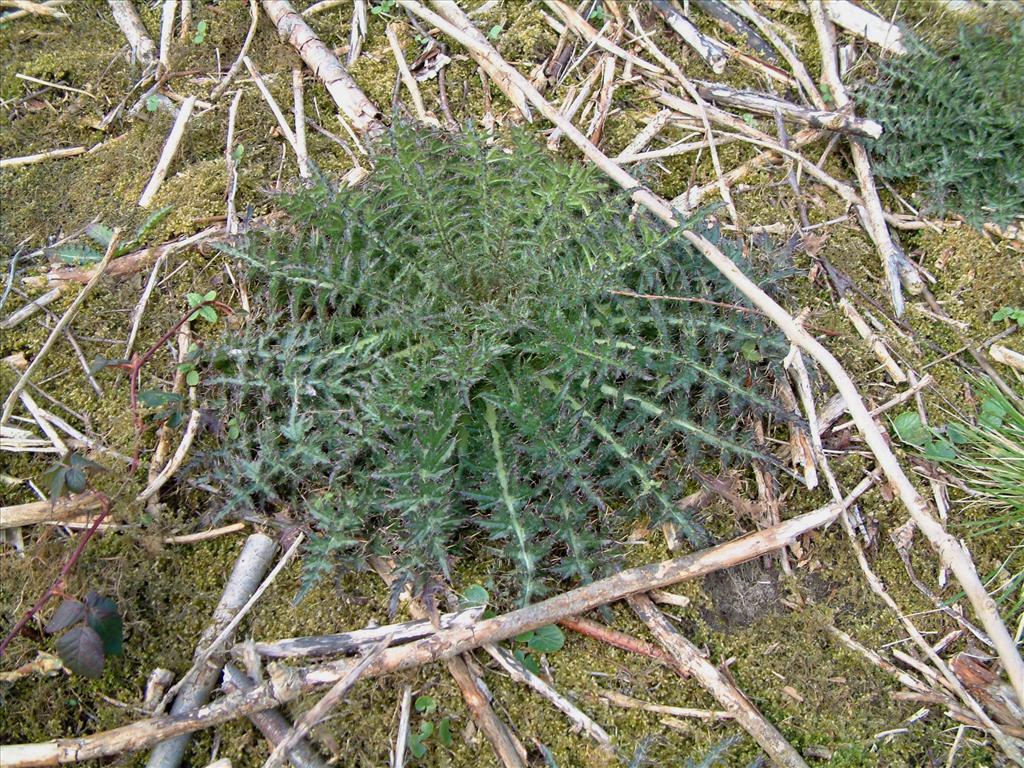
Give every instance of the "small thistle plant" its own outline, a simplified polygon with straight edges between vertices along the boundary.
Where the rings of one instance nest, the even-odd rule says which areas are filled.
[[[868,114],[886,126],[883,136],[871,144],[878,174],[893,181],[920,179],[926,212],[935,214],[960,213],[975,227],[989,221],[1004,225],[1024,212],[1024,20],[1015,20],[1006,31],[964,26],[955,42],[941,49],[931,48],[911,36],[908,55],[883,60],[880,80],[860,93]]]
[[[675,522],[694,544],[707,543],[702,527],[678,506],[689,465],[719,459],[729,463],[758,455],[745,438],[747,414],[778,409],[762,392],[763,367],[784,348],[754,314],[715,303],[740,304],[744,300],[677,235],[640,218],[630,222],[625,205],[592,170],[557,160],[522,135],[502,144],[474,135],[452,137],[400,126],[390,134],[373,175],[361,188],[336,191],[322,185],[284,200],[288,221],[231,253],[247,265],[251,295],[263,297],[245,330],[206,354],[214,372],[203,380],[225,393],[224,412],[234,417],[232,437],[211,457],[228,513],[261,514],[286,509],[316,530],[305,564],[310,583],[341,563],[357,568],[369,553],[387,554],[413,580],[450,575],[452,563],[472,546],[497,556],[496,586],[529,603],[561,580],[588,580],[614,566],[618,538],[639,520]]]

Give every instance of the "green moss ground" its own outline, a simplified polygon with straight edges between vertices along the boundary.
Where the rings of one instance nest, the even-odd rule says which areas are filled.
[[[908,725],[918,706],[892,700],[895,683],[831,641],[824,628],[833,623],[876,650],[904,635],[868,590],[840,532],[834,528],[809,537],[806,564],[788,581],[751,568],[729,577],[739,596],[766,579],[775,591],[748,622],[722,621],[735,607],[717,579],[676,588],[693,600],[687,609],[668,609],[688,636],[728,667],[740,686],[797,747],[820,746],[832,750],[831,766],[923,766],[944,763],[954,731],[938,709]],[[18,278],[46,271],[46,258],[26,255],[94,220],[133,229],[147,215],[136,206],[171,123],[160,111],[100,132],[94,126],[133,86],[136,74],[122,56],[123,40],[101,2],[77,5],[73,27],[25,18],[0,30],[0,154],[8,156],[104,142],[93,154],[0,172],[0,251],[4,276],[18,253]],[[182,674],[243,542],[241,534],[189,547],[162,545],[164,534],[204,528],[215,513],[205,492],[186,487],[167,488],[165,509],[156,519],[129,502],[146,480],[114,465],[94,483],[118,498],[113,518],[125,527],[92,543],[67,588],[74,593],[93,587],[116,598],[126,617],[126,650],[96,682],[62,676],[0,685],[0,743],[88,733],[135,720],[148,672],[160,665]],[[669,705],[711,707],[714,703],[697,684],[587,638],[571,635],[563,651],[548,658],[554,684],[607,728],[626,763],[643,744],[652,765],[680,765],[740,729],[694,721],[687,732],[671,731],[652,714],[612,708],[597,699],[601,687]],[[386,765],[403,683],[434,697],[453,723],[454,747],[434,745],[418,765],[486,766],[495,760],[480,736],[464,739],[468,718],[460,695],[442,666],[431,666],[411,675],[361,684],[316,737],[344,765]],[[975,340],[992,334],[991,312],[1005,304],[1024,302],[1021,254],[968,230],[904,234],[903,246],[938,277],[935,295]],[[299,570],[293,565],[262,599],[244,631],[258,639],[337,631],[386,620],[387,592],[373,576],[352,574],[321,585],[295,607]],[[174,210],[152,236],[154,242],[193,233],[223,213],[226,98],[211,111],[193,116],[178,158],[156,201]],[[105,444],[130,455],[135,443],[124,376],[109,370],[98,375],[105,397],[95,397],[71,351],[61,342],[35,376],[48,395],[87,417]],[[235,139],[246,146],[240,169],[239,211],[272,211],[275,190],[295,183],[295,163],[276,135],[273,118],[251,85],[246,85]],[[496,672],[485,676],[499,709],[531,749],[537,741],[551,750],[561,767],[615,764],[570,730],[557,711]],[[809,257],[797,251],[785,301],[792,309],[811,308],[810,327],[831,333],[827,340],[875,404],[892,397],[872,355],[835,307],[823,285],[806,281]],[[136,349],[148,347],[185,309],[185,293],[215,288],[232,307],[241,304],[220,255],[195,251],[174,257],[145,315]],[[27,530],[26,554],[0,553],[0,617],[5,628],[46,587],[70,548],[66,538]],[[100,286],[72,327],[86,357],[119,357],[146,273]],[[172,50],[173,70],[209,72],[232,61],[248,26],[247,2],[229,0],[197,4],[196,16],[210,24],[205,44],[179,43]],[[535,3],[505,1],[478,21],[483,30],[500,24],[499,49],[526,72],[542,61],[558,40]],[[884,306],[878,256],[854,221],[829,226],[822,252]],[[872,563],[905,611],[928,611],[931,607],[911,585],[887,537],[905,515],[872,494],[862,511],[879,522],[880,547]],[[795,222],[795,205],[777,170],[750,176],[735,198],[745,224]],[[371,16],[369,36],[353,75],[374,101],[389,113],[396,70],[380,17]],[[912,343],[890,332],[899,356],[918,368],[960,345],[950,329],[916,310],[913,302],[906,318],[916,332]],[[291,104],[290,68],[298,59],[263,19],[250,53],[282,106]],[[611,155],[626,145],[657,107],[638,87],[619,87],[602,143]],[[452,44],[447,90],[457,120],[476,120],[483,112],[483,93],[474,63]],[[709,158],[689,155],[636,170],[657,192],[670,196],[713,174]],[[247,721],[220,727],[220,752],[239,766],[260,765],[267,747]],[[963,372],[950,361],[929,369],[939,382],[924,398],[932,411],[962,400]],[[0,335],[0,356],[36,354],[49,330],[34,319]],[[327,175],[337,177],[352,165],[342,148],[311,130],[310,154]],[[347,45],[351,8],[347,4],[316,17],[314,26],[329,46]],[[344,137],[323,86],[307,79],[307,115]],[[1005,557],[1012,542],[1005,534],[970,541],[979,570],[987,572]],[[0,473],[37,480],[48,464],[46,456],[0,453]],[[778,13],[775,17],[794,31],[812,75],[819,67],[808,20],[797,13]],[[17,72],[89,89],[97,98],[48,91],[31,102],[17,101],[37,88],[14,77]],[[844,215],[841,202],[820,188],[808,187],[807,202],[814,222]],[[696,79],[711,75],[664,30],[657,43]],[[958,766],[998,765],[990,749],[972,734],[959,753]],[[786,515],[806,511],[826,501],[825,495],[787,487]],[[165,387],[175,373],[168,353],[147,366],[143,387]],[[708,525],[723,538],[747,527],[718,504],[709,511]],[[5,670],[24,662],[53,642],[21,638],[12,645]],[[629,565],[667,557],[658,536],[629,548]],[[205,97],[212,85],[200,75],[174,78],[175,93]],[[193,741],[191,764],[204,765],[212,754],[214,733],[205,731]],[[934,582],[935,558],[918,542],[913,555],[919,574]],[[603,617],[642,637],[645,630],[623,606]],[[932,35],[948,34],[945,17],[927,28],[920,7],[910,6],[906,18]],[[919,628],[937,638],[953,627],[931,612],[918,618]],[[488,563],[460,563],[461,582],[488,581]],[[719,150],[725,169],[750,157],[751,149],[734,143]],[[0,484],[0,504],[32,500],[25,485]],[[758,751],[745,736],[726,763],[745,767]],[[860,477],[860,460],[855,457],[835,465],[846,488]],[[736,85],[764,87],[752,74],[732,64],[725,79]],[[985,510],[955,508],[952,526],[957,532]],[[421,84],[428,109],[440,115],[436,79]],[[850,177],[841,154],[835,151],[825,167],[838,176]],[[510,105],[492,88],[493,111],[506,117]],[[414,34],[402,34],[408,60],[420,52]],[[9,390],[15,374],[0,364],[0,392]],[[145,9],[145,22],[156,33],[159,10]],[[72,291],[49,308],[57,316],[70,304]],[[2,315],[26,301],[14,293]],[[804,697],[799,703],[782,691],[787,685]],[[144,457],[154,441],[149,431],[143,438]],[[197,339],[217,331],[197,324]],[[781,251],[785,237],[766,249]]]

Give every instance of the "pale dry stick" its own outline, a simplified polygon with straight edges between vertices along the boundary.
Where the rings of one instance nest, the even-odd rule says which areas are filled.
[[[390,638],[386,638],[368,652],[311,708],[300,717],[291,730],[274,749],[264,764],[264,768],[280,768],[287,758],[288,754],[311,729],[322,720],[341,702],[372,662],[386,650],[390,642]]]
[[[181,545],[198,543],[242,531],[246,529],[246,523],[240,522],[191,534],[177,535],[164,537],[163,542],[167,544]]]
[[[611,739],[602,727],[563,696],[540,677],[526,669],[511,652],[497,645],[489,644],[483,648],[509,675],[515,681],[528,686],[544,698],[548,700],[573,723],[573,730],[582,732],[606,749],[611,749]]]
[[[615,162],[625,162],[623,158],[635,155],[643,150],[661,131],[667,124],[673,112],[665,107],[650,118],[644,127],[614,159]]]
[[[41,79],[20,73],[15,73],[15,77],[22,80],[50,88],[83,95],[95,99],[98,97],[89,91],[77,88],[60,83],[57,83]]]
[[[138,202],[139,207],[147,208],[152,204],[153,200],[165,179],[185,132],[186,127],[196,102],[196,96],[189,96],[183,103],[165,143],[158,162],[149,181],[142,193]]]
[[[987,351],[990,357],[997,362],[1015,369],[1015,370],[1024,372],[1024,354],[1011,349],[1003,345],[992,344]]]
[[[415,78],[412,74],[405,59],[397,33],[397,24],[392,22],[386,26],[386,36],[396,62],[402,82],[409,92],[418,118],[421,122],[436,125],[436,121],[429,117],[425,108],[421,93]]]
[[[249,57],[245,56],[243,61],[254,81],[260,93],[269,107],[277,122],[283,136],[292,149],[301,167],[300,151],[295,133],[283,113],[276,100],[270,92],[261,74]]]
[[[703,656],[693,644],[678,632],[646,595],[632,595],[627,600],[640,619],[645,623],[661,644],[679,663],[689,673],[708,690],[725,710],[730,713],[738,724],[743,727],[768,755],[775,764],[789,768],[807,768],[806,762],[785,738],[720,670]]]
[[[89,148],[82,146],[73,147],[60,148],[25,156],[15,157],[8,157],[0,159],[0,169],[19,167],[38,163],[53,159],[60,159],[78,156],[87,152]]]
[[[180,18],[181,18],[179,33],[179,39],[183,40],[187,39],[190,31],[192,12],[192,0],[181,0]]]
[[[22,391],[19,396],[22,403],[33,419],[50,441],[62,461],[65,458],[69,451],[68,447],[61,438],[58,432],[44,415],[35,401],[27,391]]]
[[[194,408],[191,413],[181,441],[173,456],[154,478],[149,481],[145,489],[136,497],[136,501],[145,502],[156,494],[177,470],[183,462],[186,457],[197,432],[202,415],[200,409]]]
[[[250,25],[238,56],[222,79],[210,93],[209,101],[214,102],[225,93],[242,65],[243,59],[247,54],[258,25],[259,11],[257,0],[249,0],[250,19]]]
[[[733,224],[739,225],[739,216],[724,177],[708,114],[708,107],[693,85],[677,65],[660,51],[647,34],[637,13],[635,7],[630,7],[629,14],[637,30],[638,38],[643,46],[673,75],[697,106],[700,119],[704,128],[706,139],[718,181],[720,194]]]
[[[943,521],[948,520],[949,503],[945,485],[934,477],[928,476],[928,482],[934,498],[939,517]],[[919,389],[915,393],[914,399],[921,423],[926,427],[928,426],[928,419],[922,396]],[[911,385],[916,385],[918,380],[914,370],[908,369]],[[906,563],[909,569],[911,567],[905,552],[901,553]],[[953,610],[947,607],[947,613]],[[936,599],[935,602],[942,603]]]
[[[792,542],[809,531],[831,522],[874,484],[873,478],[864,480],[839,504],[830,504],[767,529],[751,533],[711,548],[669,560],[621,571],[609,577],[503,615],[465,627],[442,631],[424,639],[385,651],[366,672],[367,677],[376,677],[444,660],[489,643],[498,643],[521,633],[570,618],[631,595],[653,589],[664,588],[760,557]],[[55,765],[83,761],[144,749],[169,738],[190,733],[263,710],[281,706],[308,692],[337,682],[352,668],[352,661],[342,661],[305,668],[291,668],[245,695],[229,695],[211,704],[177,716],[157,716],[104,732],[71,739],[58,739],[32,744],[4,745],[4,758],[12,768],[33,765]]]
[[[685,230],[682,235],[794,343],[811,355],[827,374],[847,403],[847,408],[889,482],[941,559],[955,574],[994,644],[1018,698],[1024,701],[1024,661],[1000,616],[994,600],[988,595],[966,550],[955,537],[951,536],[932,515],[905,473],[883,434],[870,415],[853,381],[838,360],[785,310],[750,279],[716,246],[697,232]],[[547,119],[559,126],[584,155],[622,188],[629,190],[634,201],[643,206],[670,227],[679,227],[675,211],[667,202],[644,187],[627,172],[615,164],[543,98],[522,74],[506,63],[491,45],[464,34],[460,26],[451,23],[415,0],[399,0],[400,4],[460,42],[476,57],[488,60],[505,72]]]
[[[881,47],[888,52],[900,55],[907,54],[907,49],[903,41],[903,33],[897,26],[880,18],[847,0],[830,0],[823,5],[826,16],[833,23]]]
[[[789,65],[805,98],[819,110],[827,110],[827,105],[802,61],[796,55],[790,47],[775,30],[771,22],[755,10],[747,0],[725,0],[726,5],[742,16],[753,22],[760,32],[765,35],[772,44],[779,52]]]
[[[146,307],[156,284],[160,271],[167,259],[167,253],[160,256],[153,268],[140,298],[133,312],[131,328],[123,356],[126,360],[131,358],[133,347],[138,334]]]
[[[31,377],[55,342],[73,320],[85,300],[99,282],[111,261],[120,239],[120,228],[114,230],[104,256],[96,266],[92,277],[76,297],[55,326],[39,351],[19,378],[6,399],[0,419],[0,425],[5,425],[9,420],[18,399]]]
[[[392,768],[404,768],[409,730],[412,696],[412,688],[411,684],[406,684],[403,689],[399,714],[399,725],[396,737],[392,763]]]
[[[844,314],[854,327],[857,332],[868,344],[875,356],[887,372],[894,383],[901,384],[907,382],[907,376],[892,356],[884,342],[870,327],[849,299],[844,297],[839,300],[839,305]]]
[[[301,66],[293,68],[292,72],[294,129],[295,141],[295,149],[297,157],[300,179],[310,179],[309,161],[306,138],[306,127],[304,97],[303,74]]]
[[[566,101],[562,108],[561,115],[567,121],[571,122],[582,107],[587,101],[597,78],[603,69],[603,57],[597,63],[584,81],[575,97]],[[547,142],[548,149],[556,152],[563,133],[557,126],[550,132]]]
[[[521,88],[515,86],[507,73],[486,58],[478,59],[474,57],[478,64],[484,71],[490,79],[495,81],[516,108],[528,122],[532,122],[532,114],[527,100]],[[449,25],[456,25],[462,36],[473,41],[478,46],[482,43],[486,44],[486,39],[483,35],[454,3],[441,0],[434,0],[433,4],[438,17],[448,21]]]
[[[693,718],[711,721],[728,720],[734,718],[730,712],[723,710],[712,710],[653,704],[613,691],[599,688],[598,696],[609,703],[623,708],[639,710],[685,718]]]
[[[693,210],[707,197],[718,190],[718,180],[690,188],[673,199],[670,204],[683,210]],[[761,168],[771,162],[777,160],[778,155],[771,151],[763,151],[758,155],[723,175],[727,183],[733,185],[752,172]],[[817,130],[809,129],[801,132],[792,137],[790,143],[791,149],[797,149],[817,141],[823,134]]]
[[[947,685],[960,696],[979,720],[991,730],[996,740],[1011,759],[1024,766],[1024,754],[991,718],[986,713],[961,683],[946,663],[933,649],[907,615],[902,612],[882,581],[872,569],[858,540],[849,515],[845,510],[839,517],[843,529],[854,550],[857,561],[871,589],[898,618],[910,636],[940,672],[928,670],[928,674],[937,678],[941,675]],[[792,363],[808,422],[812,446],[818,465],[825,477],[834,499],[842,499],[842,493],[825,455],[821,442],[818,420],[808,373],[799,349],[795,346],[786,361]],[[937,525],[941,525],[929,515],[929,519]]]
[[[29,318],[60,297],[62,293],[62,287],[57,287],[33,299],[15,311],[0,323],[0,330],[9,330],[15,327],[20,323]]]
[[[164,704],[184,686],[191,684],[191,680],[201,675],[206,664],[215,654],[219,653],[221,647],[231,636],[238,626],[297,553],[305,538],[304,534],[300,532],[290,546],[270,572],[255,589],[249,589],[247,599],[233,614],[216,636],[207,643],[203,643],[202,650],[197,650],[192,667],[164,696]],[[276,549],[276,544],[271,552]]]
[[[385,637],[390,636],[393,644],[400,644],[430,636],[441,630],[470,626],[478,621],[484,608],[472,608],[456,612],[440,614],[437,627],[429,620],[423,619],[326,635],[286,638],[270,642],[258,642],[253,645],[254,652],[259,656],[272,659],[304,657],[323,657],[361,653]]]
[[[883,658],[880,654],[856,641],[853,637],[831,625],[826,628],[841,644],[854,652],[863,656],[875,666],[891,675],[907,688],[922,693],[932,693],[932,688],[912,675],[900,669]]]
[[[354,65],[359,58],[364,40],[368,31],[367,0],[355,0],[353,7],[353,12],[349,45],[349,50],[346,60],[346,66],[350,67]],[[313,11],[313,6],[302,15],[310,15]]]
[[[617,156],[612,160],[618,164],[629,164],[677,156],[708,148],[711,143],[704,139],[699,141],[689,142],[681,142],[659,149],[627,155]],[[717,148],[735,142],[739,138],[729,135],[718,134],[713,140]],[[713,183],[714,191],[721,192],[719,181]],[[750,227],[745,229],[750,232]],[[724,174],[723,179],[728,178]],[[788,230],[785,234],[789,234]]]
[[[170,424],[165,422],[159,427],[157,444],[151,456],[148,474],[148,484],[154,484],[159,479],[161,472],[168,464],[167,460],[171,437],[173,430]],[[172,387],[172,392],[180,397],[184,393],[186,381],[186,374],[183,364],[188,354],[191,343],[191,325],[189,321],[184,321],[177,335],[178,355]],[[160,514],[159,488],[145,500],[147,510],[155,517]],[[196,387],[189,387],[189,398],[193,410],[197,410]]]
[[[88,448],[112,457],[124,463],[130,464],[132,459],[90,438],[75,428],[57,414],[40,407],[39,411],[46,420],[72,438]]]
[[[589,43],[593,42],[596,46],[626,62],[630,62],[638,68],[651,73],[663,73],[662,68],[652,64],[641,58],[630,53],[604,37],[571,6],[561,0],[545,0],[545,4],[550,8],[574,31]],[[436,8],[440,4],[435,0],[434,4]]]
[[[77,516],[103,507],[102,496],[94,492],[87,492],[59,499],[55,503],[48,500],[0,507],[0,530],[55,521],[60,521]]]
[[[237,235],[239,224],[235,201],[238,185],[238,165],[234,155],[234,136],[238,110],[243,91],[239,90],[235,95],[229,108],[227,136],[225,154],[225,160],[228,181],[227,185],[226,222],[228,235]]]
[[[879,406],[868,411],[872,417],[876,417],[895,408],[913,398],[921,391],[935,382],[931,374],[927,374],[910,387]],[[831,427],[833,432],[838,432],[855,426],[854,422],[850,420],[831,426],[845,410],[842,398],[834,398],[821,409],[819,428],[824,431]],[[830,418],[825,417],[826,411],[834,401],[838,408],[833,417],[830,413]]]
[[[59,10],[59,6],[65,4],[64,2],[52,3],[42,3],[29,0],[0,0],[0,7],[8,7],[16,9],[15,11],[0,17],[0,21],[7,22],[25,15],[36,15],[61,20],[66,20],[70,18],[67,14]]]
[[[604,61],[602,84],[598,97],[596,107],[587,132],[589,140],[596,144],[600,143],[601,134],[611,106],[615,85],[616,58],[610,56]]]
[[[876,139],[881,136],[883,130],[882,125],[874,121],[834,111],[809,109],[768,94],[753,91],[737,90],[726,85],[702,81],[696,81],[697,88],[702,97],[717,104],[740,109],[748,112],[770,116],[778,112],[788,119],[818,129],[852,134]]]
[[[893,239],[887,227],[882,206],[876,188],[868,152],[858,141],[850,139],[849,144],[862,196],[862,216],[868,233],[882,257],[884,272],[896,317],[901,316],[905,306],[900,283],[912,294],[919,294],[923,288],[921,278]],[[840,77],[836,61],[834,29],[826,17],[826,12],[819,0],[814,0],[810,5],[811,18],[818,38],[822,59],[822,78],[829,88],[839,109],[852,108],[852,102]]]
[[[127,39],[135,59],[146,68],[156,63],[157,53],[157,48],[141,20],[131,0],[108,0],[109,6],[116,23]]]
[[[248,537],[237,560],[209,624],[198,641],[194,656],[195,662],[188,674],[165,694],[157,708],[160,712],[174,696],[171,717],[202,707],[221,678],[222,657],[215,661],[204,650],[211,647],[210,637],[215,635],[236,616],[240,606],[250,597],[266,571],[277,549],[277,544],[268,536],[256,533]],[[152,751],[147,762],[147,768],[176,768],[180,763],[191,738],[187,733],[160,742]]]
[[[323,43],[287,0],[262,0],[262,6],[282,37],[294,47],[310,69],[321,80],[346,119],[359,134],[373,136],[382,132],[385,128],[379,108],[371,102],[340,63],[331,49]]]
[[[343,4],[349,0],[320,0],[302,12],[303,17],[309,17],[321,12]]]
[[[174,23],[178,4],[178,0],[164,0],[161,13],[161,28],[157,72],[157,79],[170,70],[169,55]]]
[[[722,74],[728,61],[728,57],[722,45],[713,39],[705,35],[688,19],[680,13],[666,0],[651,0],[651,4],[672,30],[717,74]],[[636,11],[631,6],[630,11]]]

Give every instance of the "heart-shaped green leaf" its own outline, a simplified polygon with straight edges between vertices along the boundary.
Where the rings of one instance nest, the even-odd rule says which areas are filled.
[[[44,628],[44,632],[48,634],[53,634],[77,623],[84,618],[86,611],[86,607],[82,602],[72,599],[65,599],[58,607]]]
[[[565,639],[564,634],[558,626],[554,625],[547,625],[534,630],[534,635],[530,640],[528,644],[531,649],[539,653],[553,653],[561,650],[564,645]]]
[[[121,654],[123,649],[123,621],[119,614],[116,603],[110,598],[100,595],[94,591],[90,591],[86,597],[86,611],[88,625],[101,637],[104,653],[109,656]]]
[[[56,648],[58,655],[67,667],[74,672],[88,678],[99,678],[102,674],[105,660],[103,642],[99,634],[89,626],[81,625],[72,629],[61,637],[56,644]]]

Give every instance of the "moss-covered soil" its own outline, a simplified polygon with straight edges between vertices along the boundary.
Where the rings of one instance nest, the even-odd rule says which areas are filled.
[[[894,700],[897,683],[834,643],[825,629],[832,623],[873,649],[907,642],[896,621],[870,592],[838,526],[808,536],[794,577],[781,577],[774,562],[756,564],[673,590],[692,598],[689,607],[666,609],[686,634],[729,672],[765,715],[818,766],[943,766],[957,728],[938,708]],[[157,109],[99,130],[100,120],[122,100],[136,101],[138,72],[104,2],[73,3],[71,24],[24,17],[0,28],[0,156],[19,156],[66,146],[98,146],[91,153],[0,172],[0,260],[4,281],[14,274],[3,317],[45,289],[26,287],[22,279],[48,270],[48,245],[96,220],[132,230],[147,216],[135,205],[159,155],[173,117]],[[89,454],[110,468],[92,482],[115,498],[113,519],[120,527],[92,542],[66,587],[74,595],[91,588],[115,597],[125,616],[125,650],[96,682],[61,674],[0,684],[0,744],[92,733],[138,719],[147,676],[157,666],[183,673],[245,538],[242,533],[193,545],[164,545],[164,536],[208,528],[217,511],[201,486],[171,483],[156,513],[131,502],[147,476],[100,454]],[[759,750],[736,726],[690,721],[683,732],[663,726],[658,715],[610,707],[598,698],[602,688],[663,704],[713,708],[715,703],[696,683],[591,639],[570,634],[564,650],[546,658],[552,682],[607,728],[620,752],[613,760],[570,731],[560,713],[496,671],[485,673],[498,712],[514,727],[540,766],[542,744],[561,766],[683,765],[729,735],[742,737],[723,764],[745,767]],[[958,357],[937,362],[961,346],[958,334],[979,340],[998,332],[990,317],[999,306],[1024,303],[1024,264],[1018,251],[967,229],[926,231],[901,235],[905,249],[937,278],[932,290],[958,327],[937,320],[912,298],[903,333],[862,302],[881,325],[901,361],[938,379],[924,400],[935,417],[964,403],[964,380]],[[343,766],[385,766],[396,729],[398,700],[405,682],[436,699],[440,710],[429,719],[452,718],[453,746],[431,742],[426,756],[412,765],[479,766],[496,764],[489,747],[471,725],[461,696],[443,667],[434,665],[410,675],[362,683],[315,735],[324,752]],[[244,631],[258,640],[341,631],[387,620],[388,592],[374,576],[353,573],[322,584],[295,606],[299,567],[294,563],[262,598]],[[227,97],[209,109],[198,107],[156,206],[173,206],[150,242],[194,233],[224,214]],[[124,455],[136,448],[125,375],[110,368],[96,375],[104,396],[96,397],[67,339],[62,339],[34,377],[45,405]],[[784,298],[791,309],[810,308],[807,324],[837,352],[873,404],[897,392],[836,306],[821,276],[811,283],[808,254],[785,249],[786,236],[772,236],[754,252],[795,269]],[[237,208],[248,217],[270,212],[276,192],[295,183],[297,167],[249,78],[239,76],[244,91],[236,132],[242,153]],[[179,40],[172,49],[169,91],[203,98],[236,55],[249,22],[247,1],[193,2],[209,33],[202,44]],[[228,305],[242,306],[236,275],[219,253],[193,249],[168,260],[142,321],[136,349],[146,349],[186,310],[185,293],[215,289]],[[60,529],[25,530],[25,550],[0,552],[0,618],[5,631],[50,583],[72,546]],[[884,307],[877,253],[842,203],[823,188],[804,185],[813,222],[839,221],[821,229],[820,251]],[[120,357],[148,271],[100,284],[71,328],[85,359]],[[889,538],[906,514],[874,493],[861,510],[877,527],[872,565],[926,636],[936,640],[956,627],[912,586]],[[504,1],[476,20],[482,30],[499,27],[497,47],[523,71],[532,71],[558,42],[538,3]],[[778,169],[748,177],[734,193],[744,226],[798,222],[793,196]],[[188,755],[192,765],[205,765],[215,753],[241,766],[260,765],[268,752],[264,740],[247,721],[198,734]],[[373,15],[361,58],[351,71],[373,101],[390,113],[397,69],[384,35],[385,18]],[[250,53],[281,105],[291,105],[291,67],[299,61],[263,17]],[[620,86],[601,143],[608,155],[620,151],[658,108],[641,88]],[[0,504],[30,502],[51,455],[0,452]],[[446,78],[451,109],[458,121],[479,120],[486,102],[475,66],[455,45]],[[670,196],[714,175],[708,157],[689,154],[638,170],[657,192]],[[0,356],[34,355],[75,293],[72,289],[35,318],[0,334]],[[326,175],[336,178],[353,164],[338,143],[311,130],[309,153]],[[993,572],[1015,543],[1012,532],[969,541],[980,572]],[[312,25],[330,46],[348,45],[351,2],[316,16]],[[345,136],[322,84],[306,78],[307,114],[330,133]],[[813,75],[820,66],[808,19],[779,10],[772,17],[792,31]],[[967,732],[955,764],[992,767],[1000,761],[982,734]],[[863,472],[856,439],[845,434],[830,445],[849,454],[835,460],[840,482],[850,488]],[[668,556],[659,533],[632,534],[628,561],[637,565]],[[16,639],[3,661],[4,672],[30,660],[54,643],[35,635]],[[719,503],[706,512],[709,528],[724,539],[752,527]],[[816,507],[828,499],[782,479],[785,516]],[[711,74],[658,24],[657,43],[697,79]],[[950,19],[912,4],[899,10],[929,35],[949,34]],[[144,369],[143,388],[169,388],[175,366],[169,350]],[[912,556],[918,574],[934,586],[938,568],[925,543],[916,543]],[[615,606],[601,618],[642,637],[645,630],[624,606]],[[949,525],[960,534],[985,509],[955,505]],[[732,62],[725,76],[733,84],[766,88],[757,75]],[[460,586],[490,578],[483,562],[461,563]],[[752,152],[737,142],[720,149],[722,167],[732,168]],[[89,91],[89,95],[44,88],[15,77],[19,73]],[[159,3],[137,3],[154,38],[159,36]],[[592,66],[587,61],[549,96],[558,101]],[[852,176],[841,152],[830,153],[825,169],[846,178]],[[437,79],[421,83],[428,109],[439,115]],[[406,26],[402,40],[410,62],[422,48]],[[0,391],[8,392],[17,374],[2,363]],[[508,103],[492,88],[493,111],[507,117]],[[144,459],[156,443],[151,428],[140,441]],[[194,323],[197,342],[218,330]],[[819,381],[821,400],[832,393]],[[141,765],[141,755],[119,761]],[[678,136],[670,127],[659,142]]]

